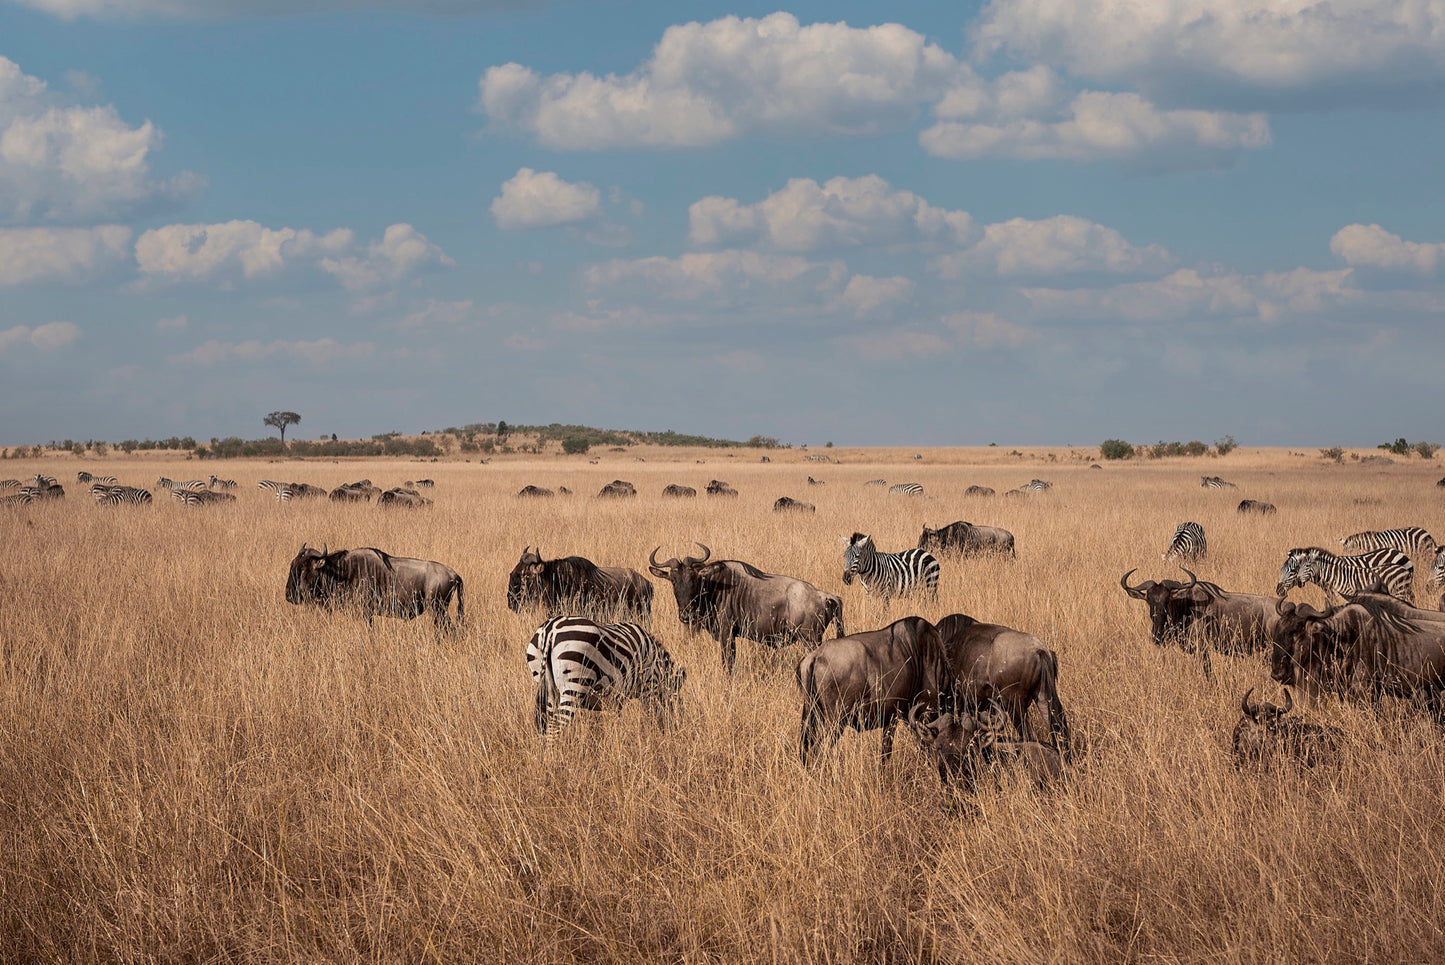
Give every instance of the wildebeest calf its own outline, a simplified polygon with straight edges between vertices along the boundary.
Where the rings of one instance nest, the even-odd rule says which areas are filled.
[[[961,782],[966,790],[973,790],[983,769],[1001,770],[1005,768],[1026,774],[1033,783],[1041,786],[1059,779],[1063,773],[1063,760],[1057,748],[1034,741],[1006,739],[1000,736],[996,727],[986,726],[977,718],[968,714],[945,713],[929,718],[915,707],[908,715],[908,723],[926,753],[937,765],[941,780],[947,788]]]
[[[1254,688],[1249,688],[1241,702],[1242,715],[1233,732],[1232,751],[1236,767],[1250,763],[1267,766],[1277,755],[1289,757],[1308,767],[1336,761],[1344,735],[1338,728],[1283,717],[1292,709],[1293,701],[1289,689],[1285,690],[1286,703],[1283,709],[1269,702],[1253,702],[1251,696]]]

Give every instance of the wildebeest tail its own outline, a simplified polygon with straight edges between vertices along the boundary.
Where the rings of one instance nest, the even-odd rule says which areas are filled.
[[[1049,650],[1044,663],[1041,686],[1048,703],[1049,728],[1054,742],[1062,758],[1067,762],[1071,757],[1071,736],[1067,717],[1057,691],[1058,671],[1058,659],[1055,651]]]
[[[462,578],[458,575],[456,583],[456,597],[457,601],[456,620],[458,626],[461,626],[464,620],[464,584]]]
[[[829,620],[834,621],[836,628],[836,637],[840,638],[846,635],[843,614],[843,606],[841,598],[833,597],[827,601],[825,612]],[[827,626],[826,620],[823,627]]]

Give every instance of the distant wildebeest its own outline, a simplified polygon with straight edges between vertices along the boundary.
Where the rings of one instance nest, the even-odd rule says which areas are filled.
[[[1259,501],[1251,499],[1245,499],[1240,502],[1237,508],[1238,514],[1246,514],[1253,513],[1263,515],[1268,515],[1275,514],[1277,510],[1274,504],[1267,502]]]
[[[1237,488],[1236,484],[1224,480],[1217,476],[1203,476],[1201,479],[1201,487],[1210,489]]]
[[[721,645],[722,663],[730,673],[735,663],[736,638],[740,636],[777,649],[798,640],[808,647],[817,646],[830,623],[835,624],[838,637],[845,634],[841,597],[820,590],[806,580],[766,573],[749,564],[735,560],[710,560],[711,550],[701,543],[702,557],[671,558],[659,564],[656,548],[649,557],[649,571],[672,584],[680,621],[691,630],[706,629]]]
[[[1167,560],[1174,558],[1190,561],[1203,560],[1207,554],[1207,545],[1203,528],[1200,524],[1191,521],[1179,524],[1165,554],[1162,554],[1161,559]]]
[[[583,557],[577,556],[548,560],[541,559],[540,550],[527,546],[509,577],[506,598],[509,609],[519,611],[524,607],[539,607],[553,615],[575,609],[602,612],[620,611],[646,618],[651,617],[653,585],[637,571],[624,567],[602,567]]]
[[[809,475],[806,480],[808,485],[813,486],[818,486],[825,485],[825,481],[816,479]]]
[[[942,783],[947,789],[961,784],[967,792],[976,789],[981,772],[1008,770],[1025,774],[1035,785],[1042,786],[1060,779],[1063,773],[1063,757],[1056,747],[1035,741],[1003,738],[1000,728],[986,724],[979,717],[964,713],[944,713],[931,716],[916,705],[908,714],[907,722],[928,757],[936,763]],[[985,715],[985,721],[997,715]]]
[[[842,582],[850,586],[856,574],[868,593],[883,596],[885,603],[894,595],[907,595],[921,588],[928,597],[936,598],[941,566],[935,557],[923,550],[914,548],[895,553],[882,553],[877,550],[871,535],[855,532],[850,536],[841,538],[845,546]]]
[[[1089,467],[1090,470],[1100,470],[1104,467],[1097,463],[1092,463]]]
[[[636,487],[629,482],[618,479],[606,485],[599,491],[598,496],[610,498],[627,497],[633,497],[637,495]]]
[[[557,491],[557,495],[564,496],[568,496],[572,495],[572,491],[568,487],[564,486],[559,486]]]
[[[965,521],[958,521],[938,529],[924,528],[918,544],[918,548],[943,552],[954,551],[965,557],[990,554],[1005,554],[1012,557],[1016,556],[1014,536],[1011,532],[997,527],[976,525]]]
[[[382,493],[378,501],[378,506],[387,507],[421,508],[433,505],[433,500],[422,496],[415,490],[397,487]]]
[[[977,485],[970,485],[964,492],[964,496],[991,496],[995,494],[994,488]]]
[[[1290,690],[1285,688],[1285,706],[1281,708],[1271,703],[1251,701],[1252,687],[1244,695],[1241,702],[1242,715],[1233,731],[1232,752],[1236,768],[1247,764],[1268,765],[1278,756],[1290,758],[1308,767],[1335,761],[1344,737],[1338,728],[1283,717],[1294,707]]]
[[[339,502],[352,502],[371,501],[372,494],[367,489],[345,485],[334,488],[329,494],[329,500]],[[277,490],[278,501],[282,499],[281,492],[289,492],[289,489]]]
[[[233,489],[237,487],[237,482],[233,479],[223,479],[212,473],[209,478],[209,484],[212,488]]]
[[[1356,533],[1339,539],[1343,547],[1356,552],[1383,549],[1396,549],[1408,554],[1434,554],[1438,547],[1431,534],[1422,527],[1412,526],[1378,531],[1368,531]]]
[[[805,765],[811,762],[816,744],[824,752],[837,741],[845,725],[860,731],[882,728],[880,762],[885,766],[891,754],[894,726],[917,705],[932,709],[948,684],[950,670],[942,639],[934,626],[919,616],[901,618],[885,628],[826,641],[802,658],[796,669],[796,680],[802,695],[800,755]]]
[[[105,485],[115,485],[119,482],[114,475],[97,475],[84,471],[77,472],[77,482],[83,484],[91,483]]]
[[[647,705],[660,727],[666,727],[687,674],[675,664],[666,650],[648,631],[634,623],[597,623],[585,617],[561,616],[552,618],[537,629],[526,647],[526,659],[532,675],[535,699],[534,724],[551,745],[580,709],[601,710],[609,704],[619,709],[627,699],[639,699]]]
[[[694,488],[677,484],[670,484],[663,489],[662,496],[672,498],[695,498],[698,492]]]
[[[518,496],[525,497],[549,497],[554,496],[554,491],[533,485],[527,485],[517,493]]]
[[[948,654],[952,676],[949,692],[956,697],[964,712],[976,715],[988,704],[998,708],[1012,724],[1020,740],[1039,739],[1028,723],[1029,707],[1036,706],[1047,722],[1048,741],[1067,756],[1071,738],[1067,717],[1058,694],[1058,656],[1033,635],[1003,625],[982,623],[967,615],[955,613],[941,619],[936,626]]]
[[[781,496],[775,502],[772,509],[776,512],[794,511],[805,512],[816,512],[816,505],[796,500],[786,496]]]
[[[1191,638],[1199,647],[1205,672],[1210,673],[1210,649],[1235,654],[1254,653],[1268,646],[1277,617],[1274,597],[1225,591],[1216,584],[1199,580],[1192,571],[1183,569],[1190,577],[1189,584],[1173,580],[1147,581],[1132,587],[1126,582],[1136,570],[1130,570],[1121,577],[1120,585],[1131,598],[1143,600],[1148,604],[1152,642],[1161,646],[1177,639],[1182,646]]]
[[[760,458],[760,463],[771,463],[771,458],[765,455]]]
[[[438,627],[452,627],[449,607],[454,595],[457,601],[455,623],[460,626],[464,618],[464,591],[462,578],[452,569],[438,562],[393,556],[375,548],[330,551],[313,549],[304,544],[290,565],[286,588],[286,601],[293,604],[312,603],[328,606],[349,604],[361,607],[370,619],[379,614],[408,620],[430,610]]]
[[[1340,597],[1350,597],[1380,585],[1386,593],[1408,602],[1413,602],[1414,563],[1403,551],[1387,548],[1346,556],[1338,556],[1320,547],[1291,548],[1282,566],[1275,594],[1283,598],[1291,587],[1317,582],[1324,591],[1327,602],[1334,603]]]
[[[725,482],[715,479],[710,481],[705,490],[709,496],[721,496],[734,497],[738,496],[738,491]]]

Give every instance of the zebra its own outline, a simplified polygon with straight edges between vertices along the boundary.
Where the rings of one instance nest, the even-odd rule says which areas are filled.
[[[171,493],[172,497],[177,499],[188,505],[200,505],[228,501],[233,501],[237,498],[232,494],[224,492],[214,491],[204,488],[197,490],[181,488],[172,488]]]
[[[114,485],[118,483],[117,477],[110,475],[95,475],[85,471],[79,471],[77,474],[77,482],[83,484],[92,483],[106,485]]]
[[[37,473],[35,476],[29,478],[25,484],[30,487],[43,490],[58,484],[58,480],[54,477]]]
[[[234,479],[221,479],[212,473],[209,478],[209,484],[211,488],[228,489],[233,489],[238,485]]]
[[[1051,489],[1053,484],[1034,477],[1030,482],[1018,488],[1026,492],[1042,492]]]
[[[660,727],[665,728],[687,674],[683,668],[676,667],[666,649],[647,631],[635,623],[600,624],[581,616],[561,616],[552,618],[537,629],[526,647],[526,660],[532,676],[535,696],[534,724],[550,747],[579,709],[600,710],[607,703],[615,704],[620,712],[623,701],[638,698],[648,705]]]
[[[863,484],[868,487],[875,486],[885,486],[887,480],[880,478],[867,481]]]
[[[208,489],[206,480],[199,480],[175,481],[163,476],[156,481],[155,488],[160,489],[168,489],[172,491],[199,491]]]
[[[18,492],[13,494],[0,497],[0,506],[11,506],[26,505],[33,501],[36,497],[34,496],[35,490],[31,488],[23,488]]]
[[[149,504],[153,502],[152,492],[143,488],[97,483],[91,486],[90,490],[98,505],[112,506],[124,503],[135,505]]]
[[[851,537],[842,537],[845,544],[845,570],[842,577],[844,585],[850,585],[856,573],[866,591],[879,593],[886,603],[891,596],[909,594],[922,585],[926,594],[936,600],[941,565],[933,555],[922,549],[914,548],[895,553],[883,553],[878,551],[870,535],[854,532]]]
[[[1367,531],[1358,533],[1339,539],[1342,546],[1347,549],[1361,551],[1393,548],[1409,554],[1420,553],[1434,553],[1437,549],[1437,545],[1432,536],[1423,528],[1415,526],[1378,531]]]
[[[1203,527],[1196,522],[1190,521],[1179,524],[1166,552],[1160,557],[1165,560],[1175,557],[1185,560],[1203,560],[1207,553],[1207,544]]]
[[[1237,488],[1236,484],[1224,480],[1220,477],[1216,476],[1201,476],[1201,488],[1214,489]]]
[[[912,497],[918,496],[922,496],[924,492],[923,486],[918,482],[897,484],[889,487],[888,493],[895,495],[904,495]]]
[[[1427,586],[1432,589],[1438,588],[1445,583],[1445,547],[1439,547],[1436,551],[1432,567],[1431,567]]]
[[[1349,556],[1338,556],[1320,547],[1292,548],[1281,569],[1275,595],[1283,597],[1293,585],[1302,587],[1309,582],[1316,582],[1324,589],[1327,601],[1333,603],[1338,596],[1348,597],[1383,586],[1385,592],[1407,602],[1413,602],[1412,586],[1415,568],[1409,556],[1398,550],[1387,548]]]

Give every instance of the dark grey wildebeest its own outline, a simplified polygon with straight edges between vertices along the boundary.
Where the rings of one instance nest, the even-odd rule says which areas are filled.
[[[662,496],[670,498],[695,498],[697,494],[696,488],[675,484],[670,484],[663,489]]]
[[[393,556],[375,548],[330,551],[311,548],[304,544],[290,565],[285,594],[287,602],[294,604],[312,603],[327,606],[350,604],[362,608],[370,619],[378,614],[409,620],[430,609],[439,628],[453,626],[448,608],[454,595],[457,601],[455,623],[460,626],[464,617],[463,581],[456,571],[438,562]]]
[[[507,606],[518,613],[524,607],[540,607],[553,616],[573,609],[599,613],[617,611],[650,619],[654,591],[651,583],[637,571],[626,567],[602,567],[583,557],[574,556],[550,560],[541,559],[540,550],[527,546],[509,577],[506,595]]]
[[[775,512],[784,512],[791,511],[816,513],[816,506],[813,504],[797,500],[787,496],[782,496],[777,499],[772,507]]]
[[[1277,512],[1276,507],[1271,503],[1250,499],[1244,499],[1239,504],[1237,508],[1237,513],[1242,514],[1248,514],[1252,513],[1262,515],[1271,515]]]
[[[907,722],[927,755],[935,762],[945,788],[952,788],[961,783],[965,790],[972,791],[977,785],[981,773],[1007,770],[1022,773],[1040,787],[1058,779],[1063,775],[1063,757],[1056,747],[1035,741],[1004,738],[997,714],[986,714],[982,718],[966,713],[943,713],[930,716],[919,704],[909,712]]]
[[[1344,735],[1338,728],[1294,719],[1283,719],[1293,707],[1293,699],[1288,688],[1285,689],[1285,706],[1281,708],[1269,702],[1250,700],[1254,689],[1250,687],[1241,700],[1242,715],[1235,728],[1232,739],[1232,753],[1236,768],[1247,764],[1268,765],[1277,757],[1287,757],[1309,767],[1336,760]]]
[[[958,553],[965,557],[989,554],[1002,554],[1012,557],[1016,556],[1014,535],[1007,530],[996,527],[976,525],[966,521],[958,521],[938,529],[924,528],[917,548]]]

